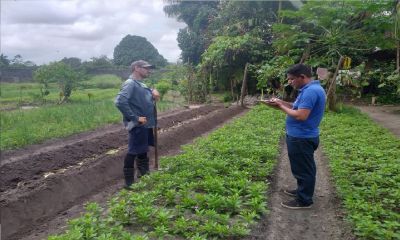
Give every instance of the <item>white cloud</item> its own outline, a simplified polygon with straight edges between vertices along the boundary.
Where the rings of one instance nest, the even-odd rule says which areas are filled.
[[[3,1],[2,4],[2,17],[4,14],[6,24],[68,24],[73,22],[78,19],[78,15],[74,5],[67,4],[67,2],[49,1]]]
[[[19,53],[26,60],[31,60],[38,64],[46,63],[59,60],[64,57],[78,57],[85,60],[103,55],[113,58],[113,49],[127,34],[142,36],[152,43],[167,60],[174,62],[179,58],[180,52],[176,39],[179,29],[184,27],[184,23],[179,23],[174,19],[166,17],[163,11],[164,4],[162,0],[70,0],[66,1],[46,0],[18,1],[1,1],[1,52],[11,58]]]

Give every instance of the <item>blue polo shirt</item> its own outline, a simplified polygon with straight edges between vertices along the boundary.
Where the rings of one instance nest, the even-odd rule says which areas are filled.
[[[326,95],[324,90],[321,86],[319,80],[313,80],[304,86],[299,90],[299,94],[293,104],[293,110],[302,109],[310,109],[311,111],[309,117],[304,121],[299,121],[292,117],[287,115],[286,122],[286,131],[289,136],[301,138],[310,138],[319,136],[319,125],[322,119],[325,109]]]

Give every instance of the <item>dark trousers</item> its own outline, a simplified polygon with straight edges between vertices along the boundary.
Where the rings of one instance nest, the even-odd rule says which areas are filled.
[[[124,171],[126,171],[125,169],[132,169],[134,168],[134,164],[135,158],[137,161],[137,168],[142,176],[149,173],[150,170],[149,165],[149,158],[147,157],[147,153],[143,153],[135,155],[134,155],[127,153],[127,154],[124,160],[124,167]]]
[[[154,141],[153,128],[138,127],[134,127],[130,132],[129,130],[128,139],[128,153],[132,155],[142,154],[143,153],[147,153],[149,150],[149,146],[154,146]]]
[[[142,160],[147,159],[147,151],[146,153],[138,154],[139,155],[131,154],[127,153],[127,154],[124,160],[124,168],[134,168],[134,161],[136,157],[137,157],[139,161]],[[139,162],[138,163],[139,165]]]
[[[299,138],[286,135],[286,139],[287,147],[291,170],[293,175],[297,181],[297,197],[299,201],[305,204],[312,204],[313,202],[312,198],[314,193],[316,178],[316,166],[314,158],[314,151],[318,148],[319,142],[319,137],[311,138]]]

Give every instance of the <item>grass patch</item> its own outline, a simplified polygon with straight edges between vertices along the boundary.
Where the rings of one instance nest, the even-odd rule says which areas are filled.
[[[87,81],[82,82],[81,84],[83,88],[97,88],[102,89],[115,88],[119,89],[124,80],[123,80],[119,77],[115,75],[109,74],[105,74],[101,75],[97,75],[93,76]]]
[[[1,112],[1,127],[0,150],[6,150],[18,148],[28,145],[39,143],[49,139],[68,136],[73,134],[90,130],[103,126],[107,124],[120,122],[122,118],[120,113],[114,105],[113,100],[117,93],[114,89],[95,89],[93,98],[90,103],[85,93],[75,94],[71,103],[60,105],[51,105],[29,110],[21,110],[5,111]],[[181,103],[177,102],[164,101],[157,103],[157,109],[161,112],[181,106]]]
[[[1,119],[1,150],[18,148],[27,145],[41,142],[51,138],[68,136],[74,133],[80,132],[95,128],[108,123],[118,122],[121,118],[119,113],[110,100],[105,100],[89,104],[68,104],[56,106],[49,106],[36,109],[26,110],[19,110],[3,112]]]
[[[366,239],[400,239],[400,140],[387,130],[373,122],[368,116],[353,108],[345,107],[342,113],[327,113],[322,125],[321,138],[323,142],[324,151],[330,160],[330,165],[339,194],[343,199],[344,205],[348,214],[348,218],[354,226],[356,235]]]
[[[40,84],[36,83],[0,83],[0,99],[1,109],[5,109],[16,108],[21,105],[35,105],[42,104],[40,89]],[[50,93],[54,95],[58,94],[59,90],[56,84],[51,84],[49,89]]]
[[[15,109],[22,105],[32,105],[41,107],[48,105],[53,105],[58,103],[60,99],[60,91],[56,83],[50,84],[49,90],[49,94],[42,99],[40,91],[40,84],[36,83],[0,83],[1,94],[0,97],[1,110],[11,109]],[[89,102],[88,94],[92,95],[91,101],[99,101],[113,98],[118,93],[121,82],[118,77],[118,83],[113,83],[112,88],[108,87],[98,87],[101,83],[99,79],[94,77],[94,81],[89,84],[72,91],[69,101],[74,103],[81,102]],[[115,79],[111,80],[115,82]],[[106,81],[104,84],[108,84]],[[99,78],[102,79],[101,76]]]

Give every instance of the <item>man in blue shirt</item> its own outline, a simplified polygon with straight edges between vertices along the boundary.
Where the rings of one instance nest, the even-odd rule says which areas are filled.
[[[149,150],[149,146],[154,146],[153,127],[154,129],[156,122],[154,108],[154,101],[158,101],[160,96],[157,90],[148,88],[142,81],[144,79],[148,77],[153,66],[143,60],[139,60],[131,63],[132,75],[123,83],[122,87],[115,100],[115,104],[122,114],[125,127],[129,132],[128,145],[128,152],[124,160],[124,166],[123,171],[127,188],[134,182],[134,161],[137,157],[137,166],[141,176],[149,173],[149,160],[147,153]]]
[[[280,203],[283,207],[291,209],[297,209],[310,208],[313,203],[312,199],[314,192],[316,177],[316,166],[314,158],[314,152],[317,148],[319,144],[319,125],[322,119],[324,112],[326,99],[326,95],[318,80],[312,80],[311,70],[308,66],[301,64],[296,64],[287,70],[287,78],[290,85],[300,91],[294,103],[291,103],[275,98],[263,102],[263,103],[281,110],[287,114],[286,123],[286,140],[291,169],[292,173],[297,181],[297,189],[283,191],[287,194],[296,198],[292,200]]]

